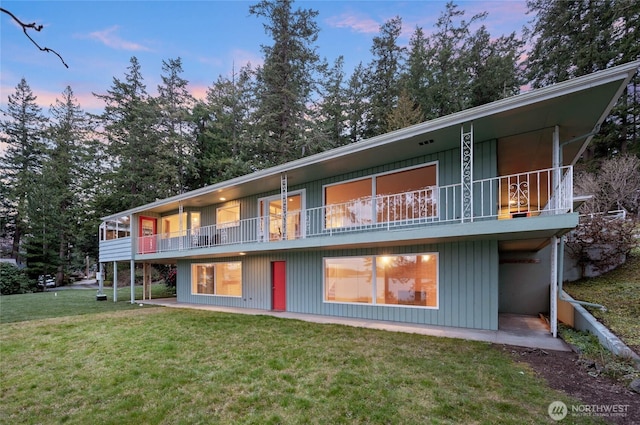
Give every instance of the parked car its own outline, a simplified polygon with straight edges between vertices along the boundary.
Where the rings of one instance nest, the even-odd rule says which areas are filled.
[[[55,279],[53,276],[49,275],[40,275],[38,278],[38,286],[41,288],[52,288],[56,286]]]

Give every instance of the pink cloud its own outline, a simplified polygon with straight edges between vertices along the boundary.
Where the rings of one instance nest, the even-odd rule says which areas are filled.
[[[120,27],[116,25],[101,31],[96,31],[88,34],[88,38],[98,41],[111,48],[119,50],[136,51],[150,51],[151,49],[141,44],[124,40],[116,33],[119,31]]]
[[[374,34],[379,32],[380,23],[370,18],[362,17],[351,14],[345,13],[341,15],[328,18],[326,22],[329,26],[337,28],[348,28],[357,33]]]

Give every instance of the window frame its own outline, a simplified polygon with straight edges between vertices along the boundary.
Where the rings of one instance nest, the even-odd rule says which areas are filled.
[[[242,298],[244,288],[242,272],[243,266],[242,261],[227,261],[225,262],[192,263],[191,264],[190,288],[191,295],[214,297],[235,298]],[[228,265],[231,264],[237,264],[239,268],[240,278],[240,294],[238,295],[220,294],[216,293],[218,289],[218,280],[217,276],[218,270],[218,266],[224,265]],[[210,266],[213,270],[213,293],[200,293],[193,290],[198,286],[197,278],[197,267],[208,267]]]
[[[323,279],[322,292],[323,304],[335,304],[380,307],[416,309],[439,310],[440,302],[440,257],[438,252],[422,252],[418,253],[404,253],[382,254],[360,255],[332,257],[323,257],[323,265],[322,269]],[[412,256],[426,256],[424,255],[435,256],[435,282],[436,302],[434,306],[409,305],[403,304],[386,304],[377,302],[377,280],[378,278],[376,269],[377,259],[383,257]],[[346,259],[348,258],[371,258],[371,282],[371,303],[338,301],[332,301],[326,299],[327,287],[326,268],[327,260],[336,259]]]
[[[241,218],[241,208],[240,203],[230,203],[216,208],[216,229],[225,229],[235,227],[239,227]],[[232,209],[237,209],[237,218],[230,221],[225,221],[223,222],[219,221],[220,213],[224,211],[228,211]]]
[[[327,188],[357,181],[370,179],[371,183],[370,204],[371,204],[372,224],[382,223],[377,220],[378,213],[376,203],[375,201],[378,196],[377,194],[377,178],[385,176],[423,168],[435,166],[435,183],[433,186],[440,188],[439,169],[439,161],[437,160],[432,161],[416,165],[362,176],[323,185],[322,186],[322,205],[325,209],[331,205],[327,205],[326,192]],[[322,226],[325,231],[336,229],[340,229],[342,227],[327,227],[327,220],[325,216]],[[436,213],[431,217],[434,219],[438,219],[440,212],[440,208],[436,208]],[[368,224],[358,224],[355,226],[365,226]]]

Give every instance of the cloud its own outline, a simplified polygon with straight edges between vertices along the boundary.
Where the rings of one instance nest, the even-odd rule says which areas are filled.
[[[356,14],[344,13],[338,16],[334,16],[329,18],[325,21],[327,25],[337,28],[347,28],[356,33],[374,34],[379,32],[380,23],[379,23],[372,19],[367,17],[357,16]]]
[[[135,51],[151,51],[151,49],[141,44],[124,40],[116,33],[119,31],[120,27],[116,25],[101,31],[96,31],[88,34],[87,38],[96,40],[111,48],[118,50]]]

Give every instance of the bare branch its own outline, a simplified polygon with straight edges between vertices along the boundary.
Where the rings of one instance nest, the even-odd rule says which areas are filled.
[[[43,25],[39,25],[35,23],[25,23],[20,20],[14,14],[9,11],[5,9],[0,7],[0,11],[5,13],[12,17],[14,21],[18,23],[22,28],[24,33],[29,40],[41,51],[46,52],[50,52],[56,55],[61,61],[66,68],[69,68],[59,53],[54,50],[47,47],[42,47],[28,34],[27,30],[32,29],[39,32],[43,29]]]

